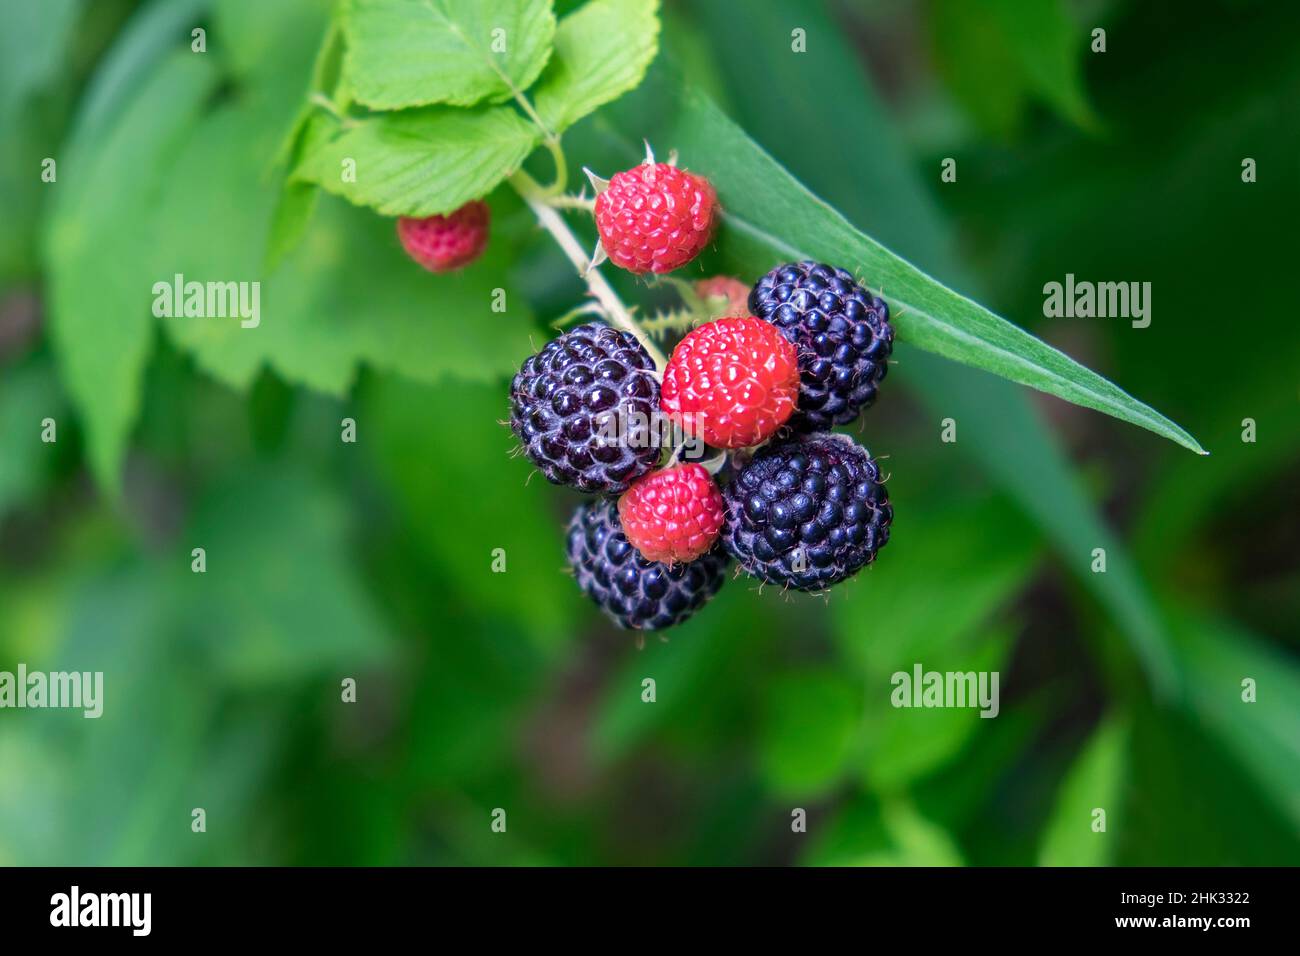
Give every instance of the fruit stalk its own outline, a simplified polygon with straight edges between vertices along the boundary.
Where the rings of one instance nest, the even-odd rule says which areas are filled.
[[[610,324],[635,336],[651,357],[660,373],[666,368],[666,359],[654,341],[639,325],[597,268],[591,266],[589,258],[560,214],[547,200],[543,188],[522,169],[511,176],[509,181],[532,210],[541,226],[549,232],[585,281],[592,295],[601,305]]]

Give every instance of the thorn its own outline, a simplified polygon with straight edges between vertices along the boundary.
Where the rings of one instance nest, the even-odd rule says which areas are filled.
[[[583,171],[595,192],[596,196],[603,194],[609,187],[610,181],[599,176],[586,167],[583,167]]]
[[[602,244],[598,238],[594,251],[587,264],[586,268],[582,270],[583,279],[594,269],[607,260],[607,256]]]
[[[646,150],[645,160],[643,160],[643,164],[651,166],[655,164],[655,158],[651,147],[647,139],[643,140]]]
[[[678,150],[674,149],[670,151],[667,162],[669,166],[675,167],[678,165],[679,155]]]

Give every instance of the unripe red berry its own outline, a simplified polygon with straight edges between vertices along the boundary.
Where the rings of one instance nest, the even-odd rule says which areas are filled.
[[[661,391],[661,409],[688,433],[717,448],[738,448],[760,444],[772,436],[794,413],[800,385],[797,351],[772,324],[749,316],[716,319],[692,331],[676,345],[664,373]]]
[[[665,163],[644,163],[632,169],[615,174],[595,201],[594,214],[602,246],[612,263],[634,273],[665,273],[681,267],[695,258],[711,240],[719,212],[715,191],[708,180]]]
[[[692,561],[709,552],[720,534],[725,516],[725,507],[721,492],[707,470],[700,465],[691,463],[656,471],[636,481],[619,499],[618,510],[623,529],[627,538],[646,560],[670,564]]]
[[[488,241],[490,213],[486,203],[475,199],[447,215],[437,215],[425,218],[400,217],[397,224],[397,232],[403,247],[413,260],[431,272],[442,273],[459,269],[470,264],[480,256]]]
[[[730,276],[715,276],[695,282],[694,289],[697,295],[705,300],[706,304],[712,306],[715,299],[719,307],[711,310],[709,318],[746,316],[750,314],[748,309],[747,302],[751,287],[740,280]]]

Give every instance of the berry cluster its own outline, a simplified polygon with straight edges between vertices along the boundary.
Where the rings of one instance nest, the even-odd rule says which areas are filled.
[[[851,423],[875,398],[894,342],[887,305],[844,270],[811,261],[779,265],[751,287],[727,276],[687,284],[683,297],[693,303],[680,327],[684,332],[663,368],[657,368],[643,330],[624,318],[614,327],[595,322],[566,331],[525,361],[510,386],[510,424],[524,452],[549,481],[603,497],[579,505],[568,526],[566,553],[578,586],[620,626],[640,630],[662,629],[686,620],[719,590],[730,560],[759,581],[808,592],[822,592],[869,565],[889,539],[892,512],[879,467],[865,449],[830,427]],[[707,179],[649,159],[596,185],[600,193],[591,205],[600,239],[599,255],[634,273],[666,273],[689,263],[710,243],[720,215],[715,191]],[[485,228],[468,237],[463,209],[444,220],[399,228],[404,244],[425,267],[463,265],[466,243],[485,239]],[[699,462],[681,463],[682,450],[693,441],[707,450]]]

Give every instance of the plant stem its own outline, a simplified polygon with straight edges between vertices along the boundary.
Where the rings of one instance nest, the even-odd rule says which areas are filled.
[[[545,190],[522,169],[511,176],[509,181],[533,211],[540,225],[549,232],[584,279],[592,295],[601,305],[609,322],[616,327],[633,335],[649,354],[661,373],[667,364],[665,357],[651,338],[637,323],[598,269],[590,267],[590,260],[575,236],[556,209],[547,202]]]
[[[548,204],[559,209],[578,209],[590,212],[594,211],[594,200],[570,195],[558,195],[548,200]]]
[[[541,189],[542,194],[548,196],[560,196],[567,187],[567,166],[559,136],[546,125],[525,93],[517,88],[512,81],[494,62],[493,67],[510,86],[514,99],[542,135],[543,143],[551,155],[555,168],[555,179],[550,187]]]
[[[558,139],[552,138],[545,139],[545,144],[552,157],[555,169],[555,178],[550,187],[543,190],[546,195],[557,198],[561,196],[567,187],[567,165],[564,154]]]

